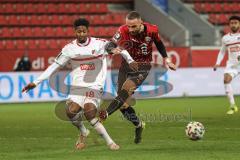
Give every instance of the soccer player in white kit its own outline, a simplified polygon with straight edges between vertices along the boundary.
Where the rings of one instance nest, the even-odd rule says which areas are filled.
[[[55,62],[48,67],[34,82],[29,84],[23,88],[23,92],[34,88],[40,83],[44,80],[47,79],[54,73],[67,64],[69,64],[72,68],[72,82],[69,96],[68,96],[66,105],[67,107],[66,112],[73,125],[74,125],[79,129],[80,133],[79,139],[76,144],[76,148],[81,150],[86,147],[86,138],[89,134],[89,130],[85,127],[83,123],[79,118],[82,112],[86,118],[97,132],[102,136],[111,150],[118,150],[119,146],[113,141],[102,124],[96,116],[100,101],[106,77],[107,71],[107,63],[106,59],[107,53],[105,46],[108,45],[108,41],[98,38],[90,37],[88,28],[90,23],[85,19],[77,19],[74,23],[74,28],[77,39],[74,40],[63,48],[60,54],[56,57]],[[131,57],[126,50],[123,50],[113,47],[109,53],[114,54],[120,54],[126,59],[128,63],[135,63]]]
[[[227,114],[233,114],[238,111],[238,107],[235,103],[232,86],[231,85],[231,81],[239,74],[240,70],[240,35],[239,31],[240,27],[240,17],[238,16],[231,16],[229,19],[229,26],[231,30],[231,32],[223,36],[222,41],[222,46],[220,51],[219,52],[216,63],[214,67],[214,71],[215,70],[220,66],[222,60],[223,60],[226,50],[228,51],[228,59],[226,67],[224,73],[224,85],[225,91],[230,103],[230,108],[227,112]]]

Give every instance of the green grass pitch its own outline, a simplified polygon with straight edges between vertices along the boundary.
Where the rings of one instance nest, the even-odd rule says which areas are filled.
[[[143,134],[143,140],[141,144],[137,145],[133,143],[134,131],[133,125],[122,119],[119,112],[114,113],[104,124],[112,138],[122,147],[119,151],[109,151],[104,142],[96,133],[93,128],[87,142],[88,146],[84,151],[75,151],[74,146],[78,133],[76,129],[69,123],[58,119],[55,115],[54,111],[56,103],[37,103],[15,104],[0,104],[0,160],[67,160],[96,160],[100,159],[109,160],[109,159],[116,160],[120,159],[139,160],[145,159],[150,160],[170,160],[174,159],[179,160],[236,160],[240,159],[240,113],[235,114],[230,116],[225,114],[227,109],[228,103],[226,97],[204,97],[200,98],[177,98],[149,100],[138,100],[135,109],[141,117],[146,120],[146,128]],[[190,119],[203,123],[206,129],[205,135],[203,139],[199,141],[192,141],[185,137],[185,127]],[[236,97],[236,101],[240,103],[240,97]],[[92,128],[88,125],[87,128]]]

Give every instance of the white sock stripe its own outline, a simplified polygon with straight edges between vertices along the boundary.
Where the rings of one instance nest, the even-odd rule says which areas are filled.
[[[232,87],[230,83],[224,85],[225,91],[231,105],[234,105],[235,103],[233,92],[233,91]]]
[[[96,118],[95,118],[91,120],[90,123],[92,126],[96,126],[94,125],[98,124],[96,123],[100,121]]]
[[[79,118],[79,114],[76,114],[72,119],[71,117],[71,121],[73,121],[73,122],[77,120]]]
[[[100,136],[104,138],[104,139],[108,145],[114,143],[113,141],[107,132],[104,126],[99,122],[97,122],[94,127],[94,128],[98,133]]]

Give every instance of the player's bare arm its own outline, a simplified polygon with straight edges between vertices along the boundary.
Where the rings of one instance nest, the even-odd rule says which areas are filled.
[[[47,79],[60,68],[60,65],[55,62],[49,66],[35,81],[28,84],[22,89],[22,92],[27,92],[32,89],[33,89],[40,83],[44,80]]]

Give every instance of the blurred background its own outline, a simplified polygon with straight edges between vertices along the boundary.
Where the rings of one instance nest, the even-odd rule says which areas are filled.
[[[169,54],[178,67],[178,71],[174,72],[167,72],[163,79],[174,85],[173,91],[164,96],[170,97],[193,96],[201,96],[224,95],[222,80],[223,68],[214,73],[211,68],[215,63],[221,43],[221,37],[225,34],[229,32],[228,23],[229,16],[234,15],[239,15],[240,11],[240,4],[238,0],[0,0],[0,102],[23,102],[31,100],[38,101],[49,101],[62,99],[62,96],[52,93],[47,82],[41,86],[32,94],[22,95],[20,91],[23,86],[33,80],[52,63],[64,45],[74,39],[74,34],[72,26],[73,22],[76,18],[83,17],[87,18],[91,23],[90,32],[93,37],[99,37],[108,39],[112,37],[117,30],[119,26],[125,24],[125,17],[128,12],[132,10],[138,11],[145,21],[158,25],[160,34]],[[157,63],[161,62],[161,55],[155,50],[153,56],[153,62]],[[114,65],[113,71],[118,68],[118,65]],[[109,59],[109,67],[111,68],[111,59]],[[235,82],[235,88],[240,86]],[[152,80],[151,84],[158,84]],[[225,65],[226,57],[222,64]],[[239,94],[240,90],[235,92]]]

